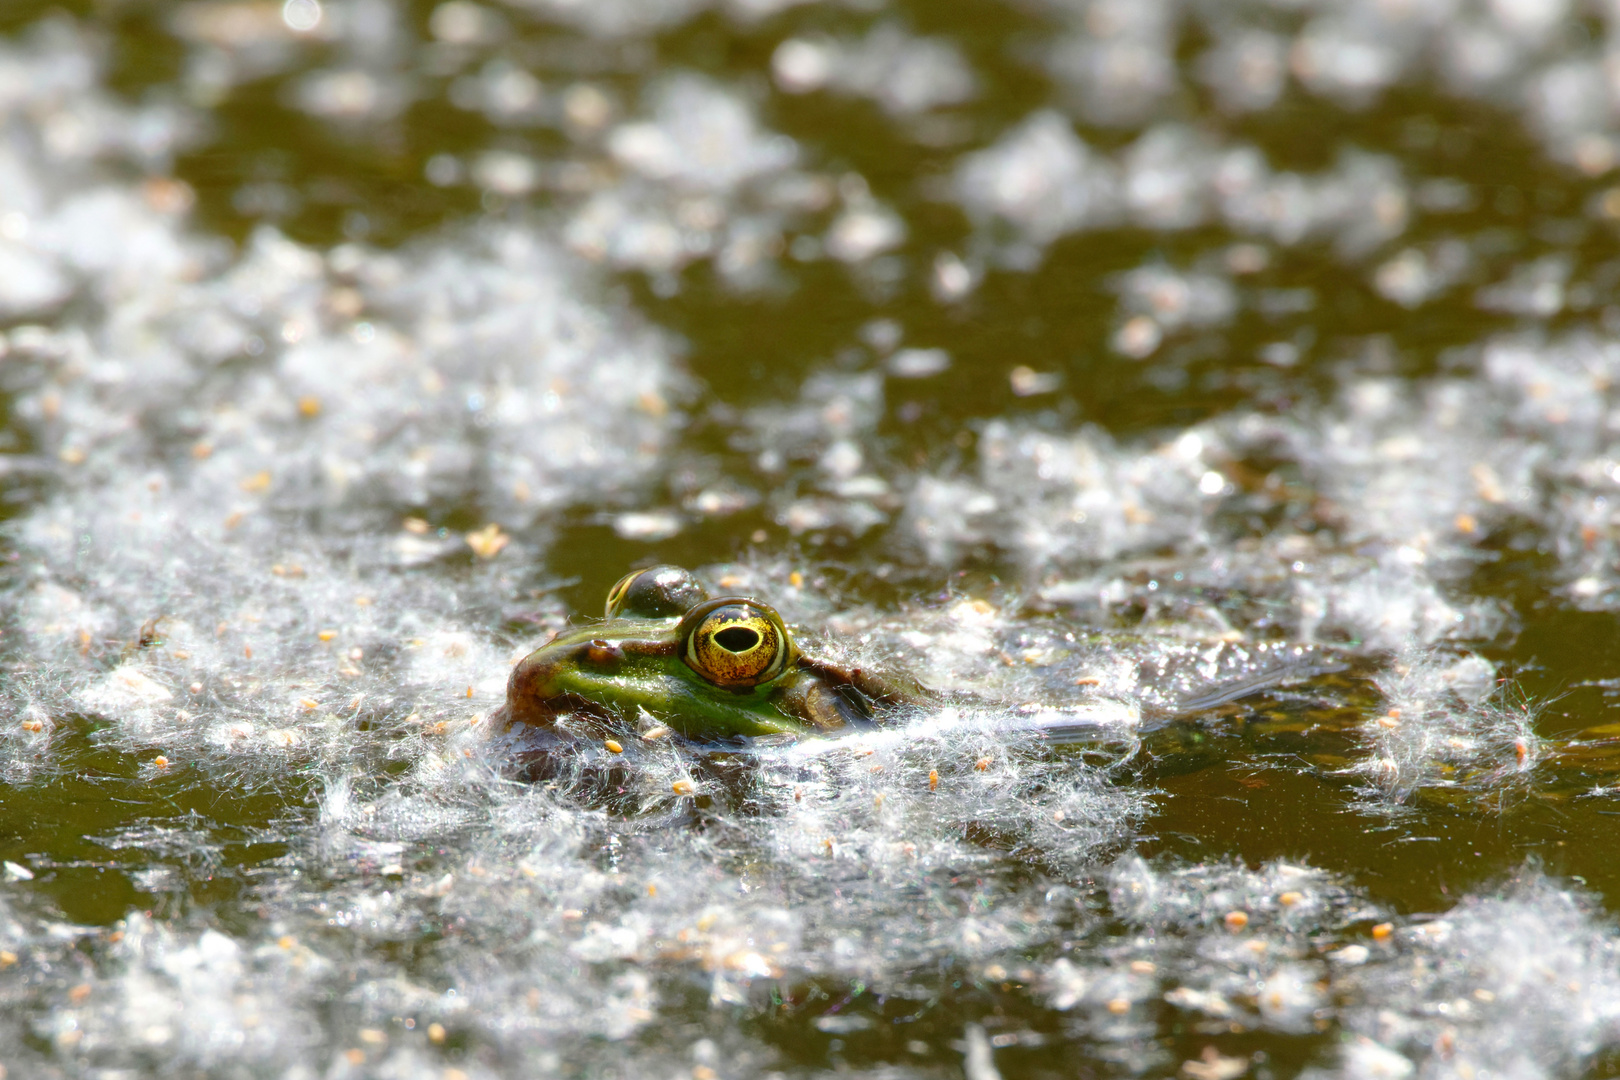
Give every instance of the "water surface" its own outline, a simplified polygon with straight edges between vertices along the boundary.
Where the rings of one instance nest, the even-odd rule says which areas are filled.
[[[1606,7],[1568,3],[671,0],[13,3],[0,12],[0,501],[5,680],[0,695],[0,1060],[10,1076],[788,1076],[1599,1077],[1620,1068],[1620,960],[1614,952],[1617,574],[1620,94],[1609,70],[1620,27]],[[874,737],[734,749],[638,740],[628,768],[582,752],[541,783],[517,779],[479,730],[516,658],[599,603],[626,568],[671,561],[776,604],[816,650],[902,666],[962,698]]]

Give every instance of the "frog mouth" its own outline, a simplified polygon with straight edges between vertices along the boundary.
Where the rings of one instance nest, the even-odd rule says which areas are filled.
[[[526,708],[513,710],[509,702],[491,715],[491,721],[499,731],[503,727],[515,730],[520,726],[530,729],[557,731],[561,734],[571,734],[573,728],[584,728],[578,734],[602,734],[608,730],[608,726],[622,719],[614,710],[579,694],[568,692],[561,692],[547,696],[529,699]]]

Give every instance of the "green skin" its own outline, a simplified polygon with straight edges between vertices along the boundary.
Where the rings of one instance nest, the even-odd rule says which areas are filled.
[[[703,739],[781,734],[816,734],[872,724],[881,708],[926,702],[928,693],[912,680],[888,680],[857,668],[846,668],[805,657],[789,641],[790,656],[780,676],[749,689],[725,688],[709,682],[685,662],[675,619],[616,618],[595,626],[562,633],[517,664],[508,682],[507,703],[491,717],[496,732],[520,725],[550,729],[563,714],[607,719],[633,720],[641,709],[684,736]]]

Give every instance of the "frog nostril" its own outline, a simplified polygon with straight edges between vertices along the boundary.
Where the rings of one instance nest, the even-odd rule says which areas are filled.
[[[745,627],[734,626],[724,628],[714,634],[712,640],[721,647],[734,654],[740,654],[757,647],[761,639],[757,631]]]

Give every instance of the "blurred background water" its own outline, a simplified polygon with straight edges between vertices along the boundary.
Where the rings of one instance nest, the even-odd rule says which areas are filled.
[[[1620,644],[1620,8],[1603,0],[195,0],[7,1],[0,18],[0,1054],[5,1076],[750,1077],[1601,1077],[1620,1069],[1617,648]],[[660,561],[776,603],[810,647],[969,695],[878,735],[741,749],[647,743],[628,765],[570,757],[547,782],[521,782],[481,736],[512,663],[558,628],[594,616],[613,580]]]

